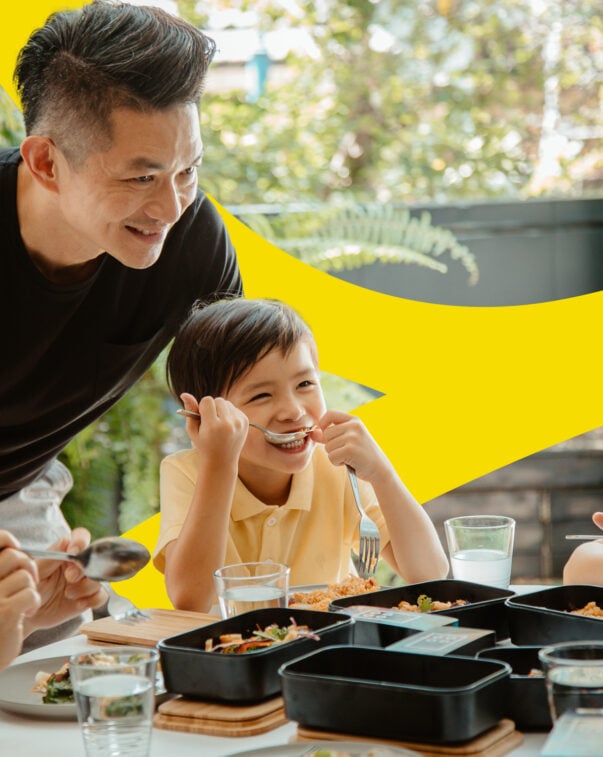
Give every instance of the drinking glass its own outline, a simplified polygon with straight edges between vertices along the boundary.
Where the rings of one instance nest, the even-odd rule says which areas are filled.
[[[449,518],[444,524],[451,562],[453,578],[490,585],[506,589],[510,583],[515,524],[515,519],[506,516],[484,515],[472,515]]]
[[[549,645],[539,650],[539,658],[546,676],[548,701],[553,723],[567,711],[585,715],[590,714],[603,715],[603,641],[574,641]]]
[[[215,571],[214,580],[222,617],[227,618],[248,611],[259,609],[287,606],[290,568],[286,565],[269,561],[262,562],[249,562],[225,566]]]
[[[158,652],[151,648],[123,646],[112,646],[73,655],[70,659],[70,674],[74,691],[79,722],[81,727],[87,757],[148,757],[149,753],[154,704],[155,680]]]

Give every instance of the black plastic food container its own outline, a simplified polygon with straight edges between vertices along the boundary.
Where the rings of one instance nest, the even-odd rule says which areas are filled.
[[[419,595],[424,594],[435,600],[442,601],[467,600],[469,604],[432,613],[458,618],[459,626],[493,630],[498,640],[508,638],[508,629],[505,600],[513,596],[514,592],[486,585],[454,579],[444,579],[413,584],[370,592],[365,594],[340,598],[331,602],[330,609],[345,611],[346,607],[357,605],[367,605],[381,607],[393,607],[403,600],[415,605]],[[384,647],[410,635],[408,630],[377,623],[357,622],[354,628],[354,644]]]
[[[511,668],[502,662],[457,656],[438,657],[400,653],[368,647],[346,646],[331,646],[291,661],[281,668],[282,687],[287,717],[303,726],[347,734],[432,743],[454,743],[469,740],[496,725],[504,715],[504,706]]]
[[[524,730],[550,730],[552,723],[547,697],[545,676],[529,675],[532,670],[542,670],[538,654],[540,646],[498,646],[479,651],[476,657],[502,661],[508,663],[512,669],[510,680],[510,694],[506,706],[506,716],[513,720],[518,728]]]
[[[552,643],[581,640],[603,640],[603,618],[590,617],[572,614],[571,610],[583,608],[588,602],[594,601],[603,609],[603,587],[586,585],[566,585],[552,587],[527,594],[517,595],[506,601],[509,622],[510,636],[513,643],[519,645],[538,645],[542,646]]]
[[[158,645],[166,689],[171,692],[206,700],[241,704],[260,701],[279,694],[281,683],[277,670],[284,662],[328,644],[345,644],[351,642],[353,622],[349,616],[336,613],[284,608],[268,608],[245,613],[161,640]],[[320,637],[318,641],[310,639],[300,639],[272,646],[261,650],[239,654],[226,654],[205,651],[205,640],[211,638],[216,639],[223,634],[240,633],[247,637],[255,630],[275,623],[280,626],[289,626],[291,618],[299,625],[306,625]]]

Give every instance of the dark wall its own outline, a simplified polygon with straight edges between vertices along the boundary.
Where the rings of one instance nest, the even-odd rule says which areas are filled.
[[[419,301],[466,306],[498,306],[536,303],[577,296],[603,289],[603,199],[571,200],[478,203],[443,206],[413,206],[411,215],[418,216],[425,210],[430,213],[433,224],[449,229],[476,257],[481,277],[476,286],[468,286],[466,270],[455,260],[450,263],[448,273],[443,275],[414,265],[374,264],[355,271],[336,273],[339,278],[376,291]]]
[[[560,581],[564,564],[579,542],[565,540],[566,533],[597,533],[591,519],[592,512],[603,510],[603,429],[597,429],[586,434],[525,458],[466,484],[425,504],[425,508],[435,524],[443,543],[446,544],[443,523],[445,519],[459,515],[488,513],[513,517],[517,522],[512,575],[513,581],[527,580],[532,583],[544,580]]]

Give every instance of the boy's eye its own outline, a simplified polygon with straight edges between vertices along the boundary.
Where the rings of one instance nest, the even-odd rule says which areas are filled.
[[[301,382],[300,381],[299,387],[301,388],[312,387],[316,385],[316,382],[309,380],[305,380]]]
[[[252,396],[249,401],[252,402],[261,399],[267,398],[271,395],[265,392]]]

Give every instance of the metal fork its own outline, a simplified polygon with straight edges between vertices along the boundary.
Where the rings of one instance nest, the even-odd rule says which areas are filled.
[[[102,585],[108,591],[109,597],[107,608],[108,612],[114,620],[128,624],[134,624],[150,618],[151,616],[135,606],[133,602],[124,596],[117,594],[109,584],[103,582]]]
[[[356,473],[352,466],[346,465],[347,470],[357,508],[361,516],[359,531],[359,557],[358,572],[360,577],[364,579],[368,578],[374,574],[379,557],[380,551],[380,538],[379,531],[376,525],[367,515],[362,506]]]

